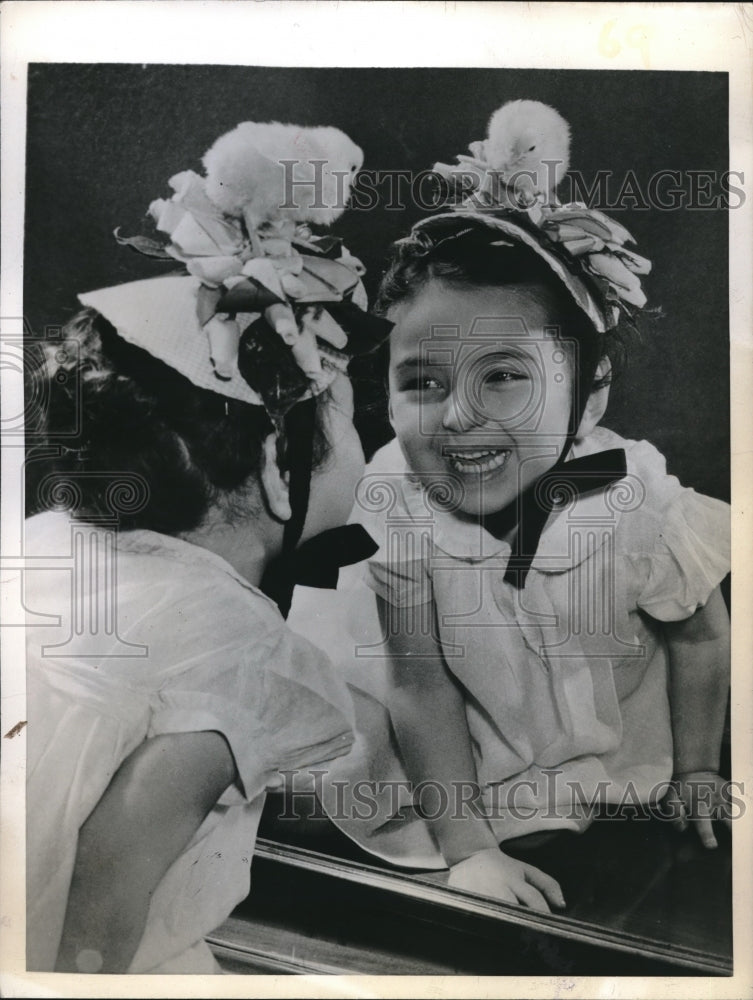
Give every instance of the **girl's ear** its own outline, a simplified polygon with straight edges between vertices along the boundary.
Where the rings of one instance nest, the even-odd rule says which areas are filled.
[[[600,422],[606,410],[609,397],[610,386],[608,384],[601,388],[594,389],[590,395],[576,435],[576,440],[583,439],[590,435]],[[608,376],[611,372],[611,364],[608,358],[604,357],[599,363],[595,375],[595,380],[600,380]]]
[[[394,418],[391,398],[388,391],[388,416],[391,427],[395,430],[394,423]]]
[[[262,453],[260,479],[265,500],[269,511],[274,517],[283,522],[288,521],[292,515],[287,478],[280,470],[277,459],[277,436],[271,432],[265,439]]]

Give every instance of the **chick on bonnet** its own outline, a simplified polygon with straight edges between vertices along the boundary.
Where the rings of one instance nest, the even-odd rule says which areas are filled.
[[[230,379],[236,370],[241,330],[261,314],[289,347],[298,365],[318,392],[328,379],[322,368],[319,340],[340,351],[347,337],[330,315],[312,305],[346,300],[365,310],[366,298],[360,279],[364,266],[335,240],[314,237],[307,224],[330,225],[344,212],[355,175],[363,163],[363,152],[344,132],[332,127],[306,128],[290,124],[244,122],[218,139],[203,157],[206,178],[188,170],[171,177],[172,198],[153,201],[149,209],[158,229],[171,237],[165,253],[185,263],[188,272],[201,280],[197,304],[198,318],[208,337],[212,362],[217,378]],[[123,241],[143,250],[147,242],[138,237]]]

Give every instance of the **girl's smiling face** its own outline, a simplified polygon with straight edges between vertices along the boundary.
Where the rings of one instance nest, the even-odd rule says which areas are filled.
[[[514,285],[499,287],[454,286],[432,278],[412,297],[397,304],[388,313],[395,325],[390,342],[389,390],[391,422],[410,468],[427,483],[452,477],[463,485],[456,513],[475,517],[487,516],[503,509],[523,490],[554,464],[564,448],[569,428],[573,393],[574,346],[557,338],[554,300],[543,286]]]

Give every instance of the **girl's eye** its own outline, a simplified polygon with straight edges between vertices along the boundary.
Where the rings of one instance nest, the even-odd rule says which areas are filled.
[[[536,146],[534,145],[532,145],[529,149],[528,151],[531,152],[535,150]]]
[[[418,376],[407,379],[399,388],[405,392],[422,392],[443,391],[443,384],[436,378],[432,376]]]
[[[431,376],[424,376],[416,380],[418,389],[426,392],[433,391],[442,391],[443,386],[440,380]]]
[[[526,375],[517,371],[506,369],[500,369],[487,373],[484,377],[485,384],[505,384],[520,381],[525,379]]]

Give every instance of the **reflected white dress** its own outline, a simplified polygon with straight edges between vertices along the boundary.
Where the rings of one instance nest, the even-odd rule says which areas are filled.
[[[27,965],[30,970],[52,970],[59,944],[80,827],[99,800],[122,761],[145,739],[159,734],[211,730],[223,733],[234,755],[240,781],[229,788],[159,884],[151,902],[145,932],[130,967],[132,973],[220,972],[204,939],[248,893],[255,840],[266,788],[279,783],[278,769],[303,768],[347,752],[352,743],[352,707],[346,688],[320,650],[290,632],[275,605],[220,557],[187,542],[150,531],[125,532],[118,536],[116,553],[110,548],[115,536],[104,528],[74,523],[63,513],[44,513],[26,521],[25,552],[32,569],[25,570],[25,599],[29,616],[27,660],[28,742],[27,767]]]
[[[685,619],[704,603],[729,570],[729,506],[688,489],[666,471],[665,460],[649,442],[626,440],[601,427],[572,451],[574,457],[615,448],[626,449],[627,476],[604,491],[583,495],[550,516],[522,591],[503,580],[511,548],[478,526],[462,523],[438,508],[410,478],[396,441],[379,451],[367,470],[359,518],[381,549],[359,572],[344,574],[336,595],[299,592],[289,620],[292,627],[316,640],[333,656],[351,686],[356,706],[358,743],[350,756],[329,766],[325,790],[325,805],[336,824],[363,847],[394,863],[433,868],[445,866],[424,821],[417,815],[386,707],[391,691],[373,593],[392,605],[415,608],[415,628],[435,628],[446,664],[462,687],[483,804],[499,841],[547,829],[584,829],[592,819],[592,803],[643,803],[660,798],[672,773],[672,740],[668,695],[668,656],[660,622]],[[420,803],[429,811],[455,807],[464,793],[458,788],[444,806],[439,792],[427,786]]]

